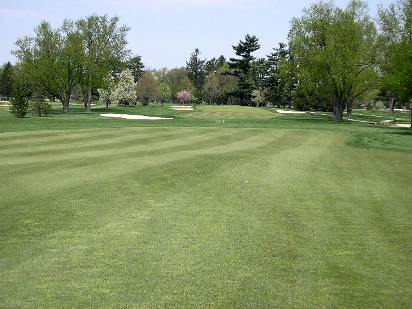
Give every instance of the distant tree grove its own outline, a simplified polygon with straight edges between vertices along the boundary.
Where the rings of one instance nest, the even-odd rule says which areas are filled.
[[[236,104],[250,106],[280,106],[333,112],[337,121],[342,121],[345,111],[350,119],[353,106],[380,101],[393,111],[396,105],[410,108],[412,97],[412,0],[399,0],[386,7],[379,7],[377,19],[369,16],[367,3],[360,0],[351,0],[345,8],[340,8],[332,2],[319,1],[304,10],[302,16],[292,19],[287,42],[278,44],[268,56],[259,59],[253,55],[261,47],[258,37],[249,34],[233,46],[234,56],[227,60],[224,56],[208,59],[202,58],[199,48],[194,49],[185,67],[154,70],[145,69],[140,56],[131,54],[127,47],[128,27],[120,24],[120,18],[94,15],[74,21],[66,19],[60,27],[55,29],[45,20],[36,27],[34,36],[19,38],[13,52],[17,59],[16,64],[6,63],[0,69],[0,98],[12,98],[13,108],[17,116],[24,117],[30,101],[39,102],[32,109],[39,115],[46,115],[49,107],[40,102],[56,99],[60,101],[64,112],[69,112],[70,103],[74,95],[84,101],[84,110],[89,110],[93,100],[99,99],[109,105],[113,103],[125,105],[148,104],[155,101],[166,102],[172,101],[183,102],[182,93],[190,93],[190,100],[199,104]],[[18,107],[19,101],[24,108]]]

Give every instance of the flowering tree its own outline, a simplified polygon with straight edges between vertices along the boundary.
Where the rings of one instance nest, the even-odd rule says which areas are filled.
[[[104,88],[102,88],[98,89],[99,97],[99,101],[103,103],[105,103],[107,108],[111,105],[111,95],[115,85],[115,81],[113,76],[110,72],[107,77],[103,80]]]
[[[125,69],[120,75],[118,80],[112,88],[110,92],[110,101],[116,103],[120,105],[135,105],[137,97],[136,90],[136,86],[134,82],[134,77],[129,69]]]
[[[178,92],[176,96],[179,100],[180,102],[184,104],[188,102],[189,100],[193,98],[193,96],[191,92],[187,90],[182,90]]]

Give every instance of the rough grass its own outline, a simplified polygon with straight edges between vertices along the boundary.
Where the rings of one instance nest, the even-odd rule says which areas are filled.
[[[178,113],[173,127],[168,123],[138,122],[123,120],[109,120],[76,111],[68,117],[57,113],[43,119],[35,118],[16,120],[4,113],[0,117],[0,197],[0,307],[74,308],[89,307],[208,307],[355,308],[408,308],[412,302],[411,207],[412,194],[410,190],[412,162],[410,151],[410,131],[371,127],[349,123],[339,125],[308,115],[292,115],[263,119],[247,120],[233,116],[232,124],[240,127],[228,128],[209,117],[210,110],[199,110],[206,115],[197,119]],[[364,149],[347,145],[347,139],[365,133],[375,140]],[[173,113],[165,106],[152,108],[151,113]],[[219,113],[236,113],[223,108]],[[22,132],[7,132],[16,127]]]

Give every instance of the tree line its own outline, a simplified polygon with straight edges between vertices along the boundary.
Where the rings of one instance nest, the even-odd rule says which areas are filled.
[[[17,39],[15,54],[17,61],[15,65],[5,64],[0,71],[0,94],[7,97],[13,96],[15,102],[26,102],[28,98],[43,102],[45,98],[61,100],[64,112],[69,112],[70,99],[74,96],[83,100],[85,110],[90,110],[91,101],[98,98],[108,104],[134,105],[139,101],[145,104],[155,101],[165,102],[179,100],[181,93],[185,90],[185,98],[200,104],[235,104],[251,106],[285,106],[303,110],[311,109],[333,112],[337,121],[343,120],[345,110],[350,118],[353,106],[371,98],[387,102],[393,111],[395,104],[407,106],[411,104],[412,92],[412,0],[400,0],[378,10],[378,18],[374,19],[369,14],[367,3],[359,0],[351,0],[345,8],[340,8],[332,2],[318,2],[303,11],[303,15],[292,20],[287,42],[279,44],[270,54],[263,58],[255,57],[254,53],[261,48],[259,40],[255,35],[247,35],[237,44],[233,45],[234,57],[227,59],[223,56],[207,59],[202,58],[200,50],[195,49],[183,68],[151,70],[144,67],[140,56],[132,56],[127,47],[128,27],[120,24],[119,18],[94,15],[74,21],[66,19],[60,28],[53,29],[49,23],[44,21],[35,29],[35,36]]]

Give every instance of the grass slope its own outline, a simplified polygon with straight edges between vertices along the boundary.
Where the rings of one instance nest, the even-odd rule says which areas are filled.
[[[386,147],[385,138],[394,132],[408,132],[351,124],[337,125],[315,115],[283,116],[264,110],[239,110],[234,117],[233,109],[213,110],[206,108],[204,118],[189,112],[178,114],[174,124],[101,119],[94,114],[54,115],[44,119],[13,120],[2,113],[0,141],[0,197],[0,307],[62,307],[212,307],[363,308],[407,308],[412,303],[411,184],[412,159],[409,146],[410,134],[399,134],[394,146]],[[375,139],[371,148],[387,148],[392,151],[354,147],[346,143],[348,136],[354,138],[363,131]],[[222,117],[240,125],[235,128],[222,127]],[[87,120],[97,127],[88,130]],[[20,125],[18,132],[7,132]],[[245,125],[253,124],[255,128],[241,128]],[[166,112],[173,113],[166,107],[158,107]],[[74,125],[87,129],[73,130]]]

